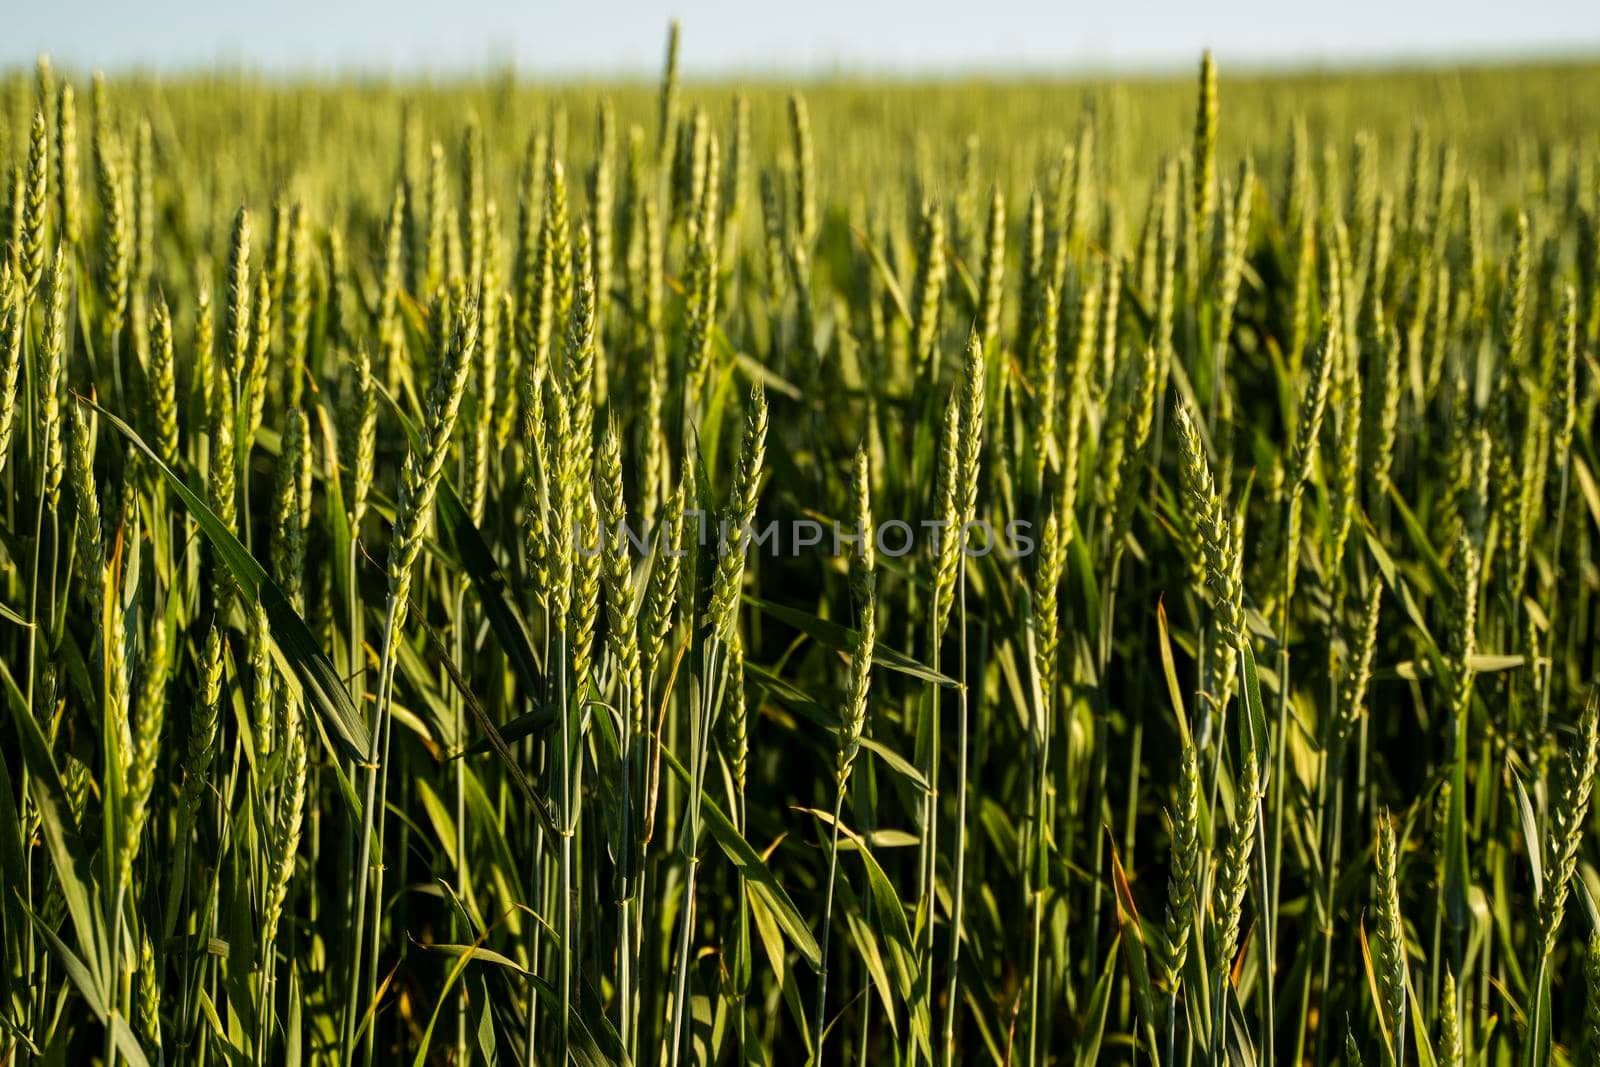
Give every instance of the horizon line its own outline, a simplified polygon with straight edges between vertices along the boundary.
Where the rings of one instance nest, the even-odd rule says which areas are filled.
[[[466,83],[512,76],[521,83],[552,85],[659,83],[660,69],[639,65],[551,67],[491,55],[480,61],[431,65],[356,60],[289,64],[227,56],[222,48],[212,61],[133,59],[86,65],[71,60],[58,65],[50,49],[42,49],[31,60],[13,56],[0,66],[0,76],[11,77],[33,70],[39,57],[48,56],[58,73],[79,76],[100,72],[111,78],[152,78],[181,81],[228,76],[285,84],[354,80],[372,83]],[[1184,56],[1176,53],[1121,59],[1064,56],[1058,60],[1039,60],[909,63],[842,58],[830,65],[732,62],[679,68],[680,85],[797,82],[816,84],[874,81],[910,84],[970,80],[1003,83],[1165,79],[1192,74],[1206,48]],[[1276,54],[1211,50],[1224,77],[1265,79],[1439,71],[1566,67],[1600,64],[1600,41],[1522,45],[1507,48],[1407,49]]]

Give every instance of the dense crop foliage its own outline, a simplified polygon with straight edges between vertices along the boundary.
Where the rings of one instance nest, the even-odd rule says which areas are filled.
[[[1114,84],[679,86],[675,39],[661,87],[286,85],[239,78],[89,81],[39,66],[4,83],[0,293],[0,1063],[1044,1062],[1545,1064],[1600,1061],[1600,919],[1589,803],[1600,731],[1591,686],[1600,667],[1600,183],[1595,156],[1600,70],[1584,67],[1222,80]]]

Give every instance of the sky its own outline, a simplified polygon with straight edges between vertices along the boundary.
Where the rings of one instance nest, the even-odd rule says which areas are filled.
[[[270,73],[453,74],[510,64],[527,77],[652,76],[659,70],[666,24],[674,16],[683,23],[682,71],[686,77],[760,73],[801,74],[1057,73],[1183,69],[1207,46],[1225,66],[1340,66],[1400,61],[1600,54],[1600,0],[1110,0],[678,0],[671,4],[640,0],[61,0],[0,0],[8,10],[0,40],[0,66],[28,65],[42,51],[67,68],[183,70],[241,66]]]

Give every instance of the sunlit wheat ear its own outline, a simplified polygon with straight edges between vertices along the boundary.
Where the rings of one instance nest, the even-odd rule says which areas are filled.
[[[61,240],[70,246],[76,246],[80,237],[78,128],[74,88],[70,82],[62,82],[57,99],[56,122],[57,218]]]
[[[729,253],[737,244],[746,208],[752,152],[749,98],[743,92],[735,94],[732,105],[732,135],[730,139],[725,186],[722,245]]]
[[[719,289],[716,245],[697,221],[689,226],[689,275],[691,288],[689,297],[687,331],[684,344],[688,376],[686,384],[686,409],[697,409],[699,395],[705,385],[712,366],[713,333],[716,320]]]
[[[1342,357],[1338,286],[1334,284],[1329,295],[1329,309],[1325,312],[1322,338],[1306,371],[1306,379],[1298,410],[1295,436],[1290,465],[1291,486],[1302,486],[1310,479],[1316,446],[1319,438],[1334,370]]]
[[[687,126],[681,129],[671,170],[669,186],[672,223],[699,222],[703,197],[706,190],[708,152],[711,136],[710,121],[703,107],[695,107]]]
[[[1346,638],[1352,652],[1344,665],[1338,688],[1338,717],[1336,721],[1336,736],[1341,744],[1347,741],[1365,711],[1367,685],[1370,681],[1372,659],[1377,640],[1383,584],[1373,580],[1369,587],[1359,630]]]
[[[70,408],[71,439],[68,451],[78,539],[78,568],[88,594],[88,603],[95,619],[101,616],[104,605],[106,564],[101,507],[93,469],[94,451],[94,425],[84,406],[75,404]]]
[[[1253,208],[1256,193],[1254,165],[1248,156],[1240,165],[1233,198],[1227,196],[1228,183],[1224,182],[1224,194],[1218,213],[1224,217],[1217,228],[1219,281],[1218,286],[1218,311],[1215,343],[1219,351],[1214,365],[1226,370],[1226,356],[1232,340],[1233,323],[1250,240]],[[1231,392],[1225,392],[1222,401],[1225,408],[1232,403]]]
[[[224,528],[231,533],[237,533],[237,492],[236,469],[234,461],[236,432],[235,390],[232,377],[220,364],[216,369],[217,381],[213,391],[213,409],[210,427],[212,459],[207,468],[207,503]],[[220,624],[226,621],[234,588],[232,575],[219,553],[211,552],[211,563],[213,603]]]
[[[593,282],[592,238],[587,225],[579,228],[573,252],[572,271],[577,288],[568,323],[563,352],[563,364],[571,400],[574,431],[578,439],[583,472],[586,476],[593,455],[596,369],[597,365],[597,297]]]
[[[325,274],[326,326],[326,345],[337,348],[347,347],[351,344],[356,303],[353,296],[345,239],[339,228],[329,228],[324,235],[322,248]]]
[[[522,401],[523,360],[521,351],[516,341],[516,311],[513,296],[508,292],[501,292],[495,311],[499,320],[498,338],[499,358],[493,372],[498,376],[497,391],[498,402],[494,417],[493,433],[496,450],[504,454],[518,425],[520,405]],[[498,247],[499,241],[491,241],[491,247]]]
[[[288,268],[291,220],[291,207],[285,191],[280,190],[272,202],[265,250],[260,274],[266,277],[270,286],[273,306],[282,306],[285,294]]]
[[[804,97],[793,93],[789,98],[790,131],[796,171],[796,202],[795,217],[798,237],[802,243],[810,245],[817,235],[816,181],[809,114]]]
[[[1122,412],[1126,430],[1112,499],[1114,503],[1109,515],[1109,544],[1120,545],[1130,526],[1134,506],[1143,487],[1142,473],[1146,462],[1146,447],[1150,440],[1158,378],[1161,374],[1159,353],[1148,345],[1136,369],[1136,375]]]
[[[1364,405],[1365,434],[1367,438],[1363,450],[1367,466],[1368,492],[1375,498],[1386,492],[1389,485],[1399,421],[1402,353],[1400,335],[1394,327],[1382,327],[1383,311],[1380,302],[1371,306],[1364,346],[1378,367],[1376,378],[1378,391],[1375,402]]]
[[[1243,909],[1260,827],[1260,804],[1264,791],[1255,745],[1243,745],[1243,754],[1235,783],[1234,821],[1228,843],[1219,862],[1216,878],[1216,898],[1213,903],[1217,933],[1218,954],[1215,964],[1219,981],[1225,981],[1232,968],[1243,920]]]
[[[1167,365],[1171,358],[1178,283],[1177,264],[1178,247],[1182,239],[1177,218],[1177,204],[1182,195],[1178,165],[1170,160],[1164,171],[1159,196],[1159,221],[1155,232],[1157,273],[1155,290],[1156,298],[1155,320],[1151,340],[1153,344],[1161,378],[1165,378]]]
[[[1119,331],[1120,298],[1123,280],[1121,259],[1113,257],[1109,262],[1101,299],[1101,322],[1099,332],[1099,357],[1097,369],[1096,400],[1104,400],[1110,395],[1116,377],[1120,338]]]
[[[935,500],[939,535],[934,541],[934,644],[939,642],[947,629],[955,595],[959,559],[962,548],[960,483],[962,478],[961,435],[961,398],[957,389],[952,388],[945,405],[939,441],[937,485]]]
[[[1204,561],[1205,581],[1215,606],[1217,626],[1230,645],[1236,646],[1244,637],[1243,593],[1238,574],[1239,545],[1234,538],[1224,511],[1224,501],[1218,494],[1193,418],[1181,400],[1174,407],[1174,423],[1178,437],[1181,487],[1196,522],[1201,543],[1200,554]]]
[[[849,565],[851,598],[855,605],[857,630],[850,652],[849,674],[840,715],[841,720],[835,766],[835,802],[821,940],[822,966],[819,973],[815,1038],[819,1050],[823,1040],[828,970],[827,957],[839,847],[838,825],[846,791],[867,724],[871,663],[875,648],[877,615],[875,528],[872,519],[869,463],[866,448],[857,446],[851,480],[852,501],[851,514],[856,541],[852,548]]]
[[[984,400],[986,383],[985,358],[979,337],[975,333],[969,336],[960,386],[960,458],[957,499],[960,536],[964,544],[966,528],[975,520],[979,485],[980,465],[985,440],[984,421]]]
[[[278,747],[278,686],[277,669],[272,659],[270,626],[265,608],[259,603],[247,606],[247,645],[250,674],[249,704],[251,715],[251,726],[256,757],[265,766]]]
[[[684,514],[687,499],[693,499],[693,468],[686,456],[680,479],[668,498],[655,537],[655,553],[643,611],[642,648],[644,665],[654,671],[662,649],[671,630],[677,602],[681,560],[689,547],[685,539]]]
[[[1040,539],[1038,562],[1033,581],[1034,612],[1037,637],[1035,660],[1043,702],[1041,713],[1047,716],[1054,702],[1059,681],[1060,621],[1060,584],[1071,539],[1071,526],[1062,524],[1055,506],[1047,514]]]
[[[1476,651],[1476,637],[1478,602],[1479,556],[1464,533],[1459,537],[1451,564],[1451,576],[1455,600],[1448,632],[1451,708],[1457,720],[1464,720],[1471,700],[1473,672],[1471,661]]]
[[[171,318],[164,298],[158,297],[155,303],[151,320],[150,356],[151,360],[150,381],[155,410],[156,439],[160,456],[169,466],[177,466],[179,454],[175,361],[174,357]]]
[[[749,741],[749,710],[746,691],[745,668],[745,656],[742,640],[736,637],[730,648],[724,707],[728,756],[736,792],[742,795],[748,785]]]
[[[1505,349],[1507,360],[1514,366],[1521,364],[1528,325],[1529,284],[1532,267],[1532,244],[1531,225],[1528,214],[1524,211],[1517,214],[1513,248],[1506,272]]]
[[[424,202],[426,222],[424,231],[425,237],[418,287],[422,292],[432,292],[449,282],[447,245],[451,222],[449,211],[445,153],[441,144],[435,141],[430,144]]]
[[[404,185],[399,185],[393,192],[383,233],[383,255],[375,323],[380,343],[394,331],[399,300],[404,274],[406,195]]]
[[[214,394],[217,382],[214,311],[210,279],[211,263],[208,257],[201,257],[195,268],[197,277],[192,328],[193,356],[184,386],[186,399],[190,405],[197,405],[198,425],[191,424],[190,435],[206,431],[213,416]]]
[[[477,114],[473,112],[468,114],[461,140],[460,159],[465,239],[464,282],[471,292],[481,291],[487,256],[487,205],[488,195],[485,184],[486,146],[482,125]]]
[[[226,380],[234,397],[233,404],[238,404],[250,349],[250,265],[251,221],[247,210],[241,206],[235,216],[231,237],[227,279],[227,297],[226,336],[228,373]]]
[[[997,186],[991,195],[984,245],[985,249],[982,266],[981,299],[978,321],[985,350],[993,350],[998,340],[1001,321],[1006,253],[1006,207],[1004,195]]]
[[[277,933],[300,845],[305,807],[308,760],[306,729],[298,709],[298,703],[291,701],[286,730],[286,755],[276,819],[272,827],[269,855],[270,859],[265,906],[263,910],[263,944],[270,955]]]
[[[1342,588],[1345,551],[1360,502],[1363,390],[1362,377],[1351,353],[1347,351],[1341,367],[1336,371],[1340,394],[1340,403],[1334,415],[1335,454],[1333,460],[1334,469],[1331,488],[1332,521],[1331,546],[1328,553],[1329,567],[1335,571],[1335,587]]]
[[[550,299],[548,313],[536,327],[536,342],[541,349],[547,349],[552,336],[570,320],[576,283],[572,272],[571,237],[565,169],[558,152],[552,149],[546,172],[544,219],[541,241],[541,256],[548,263],[543,269],[549,272]],[[540,286],[546,284],[541,277]]]
[[[311,245],[310,226],[305,209],[296,203],[290,213],[287,263],[283,299],[283,325],[287,364],[282,370],[285,380],[286,402],[291,408],[300,406],[305,388],[306,362],[310,341],[314,255]]]
[[[823,354],[818,351],[811,262],[803,246],[797,241],[790,241],[787,251],[787,259],[795,302],[796,331],[800,352],[814,362],[821,363]]]
[[[1216,67],[1211,53],[1208,49],[1203,53],[1199,78],[1199,89],[1194,133],[1192,210],[1202,241],[1211,219],[1215,181],[1215,161],[1218,115],[1218,96]]]
[[[250,331],[250,350],[246,359],[239,410],[243,418],[243,435],[236,441],[241,469],[245,467],[263,421],[271,367],[270,363],[274,323],[271,272],[258,272]]]
[[[942,214],[936,205],[927,202],[922,207],[919,237],[919,257],[913,297],[914,315],[912,347],[915,363],[921,374],[933,374],[937,371],[935,345],[938,337],[941,305],[946,269],[944,250],[945,240]]]
[[[975,264],[982,261],[982,237],[977,220],[978,177],[981,139],[974,133],[967,136],[964,143],[951,206],[953,246],[959,255]]]
[[[1379,813],[1375,851],[1375,900],[1371,914],[1373,925],[1371,946],[1378,987],[1396,1061],[1402,1063],[1407,989],[1407,965],[1403,926],[1400,909],[1398,868],[1399,846],[1388,813]]]
[[[1165,917],[1165,928],[1169,952],[1166,975],[1171,994],[1175,996],[1188,952],[1191,933],[1195,920],[1201,866],[1200,821],[1200,784],[1196,749],[1192,743],[1185,743],[1181,751],[1176,812],[1169,817],[1171,828],[1170,864]]]
[[[364,345],[357,353],[354,377],[354,388],[348,411],[349,451],[346,463],[348,474],[347,504],[348,508],[348,522],[352,537],[359,539],[374,476],[377,420],[376,390],[370,356]]]
[[[1548,404],[1547,417],[1554,428],[1552,452],[1557,456],[1565,456],[1570,452],[1577,415],[1576,392],[1578,316],[1576,290],[1570,285],[1566,285],[1562,294],[1559,347],[1556,352]]]
[[[305,535],[305,519],[309,517],[301,485],[300,468],[309,458],[310,443],[305,415],[299,408],[291,408],[281,438],[281,447],[275,490],[274,527],[272,541],[272,561],[274,578],[298,611],[304,611]]]
[[[647,440],[640,446],[644,454],[644,493],[646,502],[653,507],[664,502],[669,464],[663,414],[668,386],[668,350],[663,327],[662,293],[664,282],[664,255],[660,222],[653,198],[645,202],[641,220],[641,265],[643,318],[639,325],[639,346],[646,356],[643,424],[641,430]]]
[[[745,565],[745,552],[750,536],[764,467],[768,417],[768,408],[764,389],[758,384],[750,393],[736,471],[724,518],[727,533],[719,547],[720,553],[712,583],[708,616],[713,630],[726,639],[734,624]]]
[[[0,474],[5,471],[10,451],[11,439],[16,426],[19,405],[18,382],[23,360],[23,336],[25,313],[18,285],[8,269],[0,270]]]
[[[407,614],[413,567],[421,551],[424,532],[432,513],[433,503],[450,449],[450,443],[476,347],[478,327],[476,301],[462,297],[454,311],[454,331],[441,356],[422,422],[422,449],[408,453],[403,469],[387,565],[390,606],[394,616],[393,629],[399,631]]]
[[[594,428],[594,301],[588,228],[583,226],[579,232],[574,258],[578,288],[567,345],[568,394],[571,402],[571,439],[565,476],[571,483],[568,493],[574,534],[578,540],[574,561],[573,608],[568,635],[574,673],[579,679],[585,678],[592,658],[594,633],[598,617],[603,545],[593,477],[595,465]]]
[[[1458,1013],[1458,998],[1457,987],[1453,974],[1447,967],[1439,994],[1439,1039],[1438,1054],[1441,1067],[1461,1067],[1464,1061]]]
[[[1316,250],[1315,227],[1308,213],[1302,221],[1290,223],[1293,235],[1290,239],[1296,252],[1293,281],[1289,345],[1289,354],[1293,365],[1299,366],[1302,362],[1311,324],[1312,295],[1316,285]]]
[[[541,488],[531,480],[538,475],[531,463],[529,468],[528,551],[531,569],[545,577],[540,593],[545,600],[552,628],[559,632],[566,629],[573,596],[573,559],[576,547],[574,531],[576,521],[573,479],[568,474],[573,461],[569,458],[574,449],[567,389],[554,374],[545,379],[543,411],[545,431],[544,452],[546,485]],[[542,492],[543,512],[534,502]]]
[[[1056,449],[1057,431],[1056,425],[1059,372],[1057,355],[1058,351],[1057,322],[1059,314],[1054,287],[1047,282],[1043,288],[1037,326],[1031,345],[1031,374],[1034,396],[1031,407],[1033,443],[1032,461],[1029,465],[1030,487],[1041,492],[1049,459]]]
[[[57,504],[63,473],[63,439],[61,411],[64,363],[67,357],[67,309],[71,298],[72,274],[65,260],[64,250],[58,247],[51,267],[45,279],[44,319],[39,348],[38,410],[40,437],[43,447],[44,491],[52,507]]]
[[[680,42],[680,26],[676,19],[670,25],[658,106],[657,152],[660,160],[664,162],[668,157],[676,132],[678,101],[678,61]]]
[[[133,215],[133,282],[136,305],[142,307],[154,267],[155,210],[153,185],[155,164],[152,129],[148,120],[141,117],[136,126],[131,184]],[[135,320],[135,327],[143,325]]]
[[[1097,267],[1093,282],[1079,292],[1074,335],[1070,340],[1071,354],[1066,370],[1066,420],[1063,432],[1057,500],[1066,509],[1074,508],[1078,499],[1080,471],[1086,423],[1091,411],[1099,311],[1108,276],[1104,268]],[[1068,343],[1062,339],[1058,348]]]
[[[852,476],[852,517],[855,534],[859,539],[850,556],[850,583],[857,616],[856,642],[851,652],[851,664],[842,716],[842,725],[836,775],[838,789],[843,790],[849,779],[867,719],[871,661],[875,644],[877,610],[875,528],[873,524],[870,491],[870,471],[866,449],[857,447]]]
[[[615,252],[613,227],[614,215],[614,188],[615,117],[609,99],[600,102],[596,123],[596,157],[589,174],[590,227],[592,231],[593,254],[592,271],[596,296],[597,342],[600,365],[596,386],[597,398],[604,399],[609,387],[605,366],[606,358],[604,340],[612,287]]]
[[[132,874],[133,863],[140,851],[145,827],[149,817],[167,701],[166,687],[170,668],[171,649],[166,621],[158,611],[151,616],[149,633],[143,657],[141,686],[133,712],[133,749],[128,769],[122,816],[126,845],[119,857],[119,886],[126,886]]]
[[[781,299],[785,287],[784,280],[788,273],[785,256],[785,247],[788,242],[786,232],[787,226],[779,175],[773,169],[762,169],[759,184],[765,246],[765,271],[769,300],[775,304]]]
[[[603,558],[602,574],[606,609],[608,647],[622,677],[631,680],[640,670],[640,651],[634,614],[628,519],[624,497],[621,446],[615,421],[607,426],[602,438],[595,471],[595,494],[599,502]]]
[[[140,952],[138,966],[138,1017],[140,1033],[143,1039],[149,1046],[158,1049],[162,1046],[160,1014],[161,996],[161,975],[151,936],[147,929],[140,938]]]
[[[49,172],[49,134],[44,112],[35,112],[29,142],[25,186],[24,214],[21,229],[21,242],[18,252],[24,284],[30,293],[38,290],[45,268]]]
[[[1556,947],[1579,851],[1583,842],[1597,764],[1597,748],[1600,744],[1600,701],[1591,693],[1577,724],[1577,735],[1567,747],[1567,758],[1556,797],[1550,808],[1543,884],[1537,904],[1542,954],[1548,957]]]
[[[222,633],[215,625],[208,631],[200,663],[200,679],[199,702],[191,708],[189,730],[182,766],[182,781],[179,805],[185,829],[193,827],[208,786],[211,769],[216,757],[218,729],[223,691],[222,681],[226,651]]]

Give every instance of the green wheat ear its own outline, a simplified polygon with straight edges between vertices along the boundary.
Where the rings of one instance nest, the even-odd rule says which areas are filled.
[[[919,266],[914,289],[915,317],[913,327],[912,350],[919,373],[934,375],[937,371],[935,344],[937,340],[946,268],[944,252],[945,240],[943,217],[936,205],[927,202],[922,206],[919,237]]]
[[[18,251],[24,284],[30,293],[38,291],[45,269],[46,234],[48,201],[49,147],[49,134],[44,112],[35,112],[31,130],[26,169],[24,211],[21,228],[21,241]]]
[[[1201,542],[1199,556],[1204,562],[1206,588],[1214,600],[1219,630],[1232,646],[1237,646],[1244,638],[1243,592],[1238,573],[1240,545],[1224,515],[1224,501],[1218,494],[1193,418],[1183,403],[1174,405],[1174,423],[1177,431],[1182,490],[1196,519],[1197,529]]]
[[[179,431],[177,415],[177,388],[171,317],[164,297],[157,296],[151,320],[151,335],[149,347],[151,362],[150,384],[155,406],[156,439],[160,456],[169,466],[176,467],[179,459]]]
[[[59,91],[56,113],[57,208],[61,239],[69,245],[77,246],[81,231],[79,192],[78,132],[74,88],[70,82],[63,82]]]
[[[1458,996],[1456,983],[1452,972],[1447,967],[1439,995],[1439,1062],[1442,1067],[1461,1067],[1464,1061],[1458,1013]]]
[[[94,425],[82,405],[73,404],[70,411],[71,437],[68,453],[79,543],[78,569],[88,591],[88,602],[94,618],[103,614],[105,589],[106,561],[100,501],[93,468],[94,454]]]
[[[1404,1035],[1407,988],[1407,961],[1399,899],[1398,858],[1400,848],[1388,813],[1379,813],[1374,861],[1376,866],[1375,927],[1372,942],[1373,962],[1395,1062],[1403,1062]]]
[[[1567,748],[1567,759],[1556,797],[1550,808],[1543,886],[1537,903],[1542,954],[1547,957],[1555,950],[1584,833],[1600,750],[1600,702],[1591,692],[1577,725],[1577,736]]]
[[[1194,137],[1192,212],[1202,241],[1210,224],[1213,207],[1218,111],[1217,73],[1211,51],[1203,52],[1199,77],[1199,88]]]
[[[1264,795],[1264,786],[1255,746],[1249,744],[1242,746],[1243,755],[1236,779],[1235,814],[1230,839],[1223,852],[1216,875],[1216,897],[1213,904],[1217,934],[1216,980],[1220,983],[1228,981],[1243,922],[1243,908],[1260,828],[1261,801]]]
[[[1194,925],[1202,860],[1199,838],[1200,820],[1200,787],[1197,754],[1193,744],[1185,744],[1181,753],[1176,814],[1169,818],[1172,835],[1170,869],[1165,917],[1169,956],[1167,962],[1167,981],[1173,997],[1177,996],[1178,986],[1188,952],[1191,931]]]
[[[768,426],[768,407],[764,389],[758,384],[751,390],[735,475],[725,514],[728,533],[722,544],[713,580],[708,616],[713,631],[725,638],[731,634],[745,566],[745,552],[750,536],[763,472]]]
[[[934,624],[933,643],[937,644],[945,635],[954,603],[959,560],[962,549],[962,511],[958,494],[963,475],[961,454],[961,397],[953,387],[946,401],[940,436],[936,498],[939,536],[934,540]]]
[[[603,548],[602,574],[606,607],[608,646],[624,677],[631,679],[640,672],[640,651],[633,611],[632,566],[629,557],[627,514],[624,496],[621,446],[617,425],[614,420],[608,424],[601,441],[595,475],[595,495],[599,502]]]
[[[808,246],[812,244],[817,233],[816,183],[809,112],[804,97],[798,94],[791,94],[789,98],[789,119],[796,174],[795,195],[796,199],[795,216],[798,240]]]
[[[5,471],[18,411],[18,381],[23,362],[23,337],[26,313],[18,285],[8,266],[0,269],[0,474]]]
[[[851,665],[842,717],[843,723],[837,767],[837,786],[842,791],[848,782],[867,720],[871,662],[876,638],[877,597],[876,588],[876,529],[873,520],[870,491],[870,469],[865,447],[858,447],[852,473],[852,520],[858,542],[850,557],[850,582],[857,615],[857,638],[851,653]]]
[[[42,334],[39,344],[39,408],[40,432],[43,445],[44,491],[53,508],[58,501],[63,472],[63,439],[61,409],[64,367],[67,356],[67,309],[72,297],[72,274],[67,265],[63,248],[58,247],[52,265],[45,278],[44,316]]]

